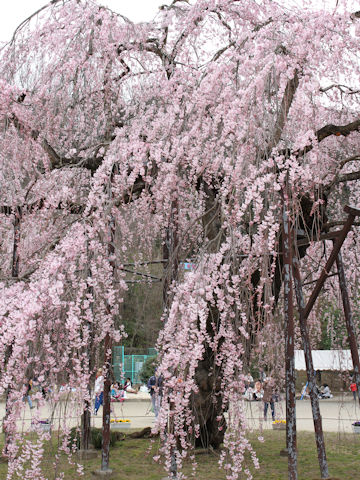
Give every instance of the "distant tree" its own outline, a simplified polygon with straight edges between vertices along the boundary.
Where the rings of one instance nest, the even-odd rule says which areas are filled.
[[[139,374],[141,382],[145,384],[147,384],[148,381],[151,376],[154,375],[155,368],[158,366],[159,360],[157,356],[153,356],[146,359],[141,370]]]

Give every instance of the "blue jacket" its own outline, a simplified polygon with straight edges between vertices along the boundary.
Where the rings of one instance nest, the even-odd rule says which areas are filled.
[[[153,387],[158,387],[158,393],[161,397],[162,395],[162,390],[163,380],[162,376],[157,377],[154,375],[150,377],[147,384],[148,389],[151,396],[155,393],[155,388]]]

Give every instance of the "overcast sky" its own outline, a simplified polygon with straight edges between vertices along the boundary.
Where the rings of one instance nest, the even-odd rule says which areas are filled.
[[[37,10],[47,4],[50,0],[2,0],[0,20],[0,41],[9,41],[16,27],[25,19]],[[160,5],[170,3],[165,0],[101,0],[97,3],[107,6],[113,10],[126,16],[131,20],[136,21],[150,21],[156,14]]]
[[[9,41],[16,27],[25,19],[37,10],[47,4],[51,0],[1,0],[0,31],[0,42]],[[131,20],[136,22],[152,20],[157,13],[160,5],[171,3],[171,0],[98,0],[98,3],[107,6],[113,10],[126,16]],[[333,11],[340,0],[311,0],[307,3],[314,7],[322,7],[325,5]],[[277,0],[278,2],[289,7],[293,4],[298,5],[302,3],[301,0]],[[351,5],[356,4],[358,0],[345,0]]]

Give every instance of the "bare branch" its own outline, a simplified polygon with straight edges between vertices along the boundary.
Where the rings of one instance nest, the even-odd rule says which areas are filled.
[[[61,3],[65,3],[64,0],[51,0],[51,1],[42,7],[37,10],[18,25],[14,32],[11,41],[8,43],[12,44],[15,40],[16,36],[20,30],[34,18],[44,10],[48,8],[52,5],[54,5],[61,2]]]
[[[344,174],[338,177],[336,183],[346,182],[351,181],[355,181],[360,179],[360,171],[356,171],[358,172],[352,172]]]
[[[234,41],[232,42],[215,53],[211,61],[213,62],[217,60],[224,52],[235,45],[237,43]]]
[[[360,155],[356,155],[345,159],[341,161],[339,167],[340,169],[344,167],[347,163],[354,161],[359,161],[360,159]]]
[[[344,125],[334,125],[330,124],[323,127],[319,130],[316,133],[317,138],[319,142],[320,142],[329,136],[333,135],[338,136],[347,136],[351,133],[355,131],[360,131],[360,118],[351,123]]]
[[[351,87],[341,84],[333,84],[326,87],[322,87],[320,88],[320,92],[325,93],[331,89],[335,88],[339,89],[341,93],[348,94],[353,94],[360,93],[360,90],[355,90]]]
[[[146,273],[134,271],[126,268],[120,267],[119,268],[119,269],[125,272],[135,275],[142,276],[142,277],[151,279],[161,281],[162,279],[160,278]]]
[[[326,138],[333,135],[338,136],[347,136],[353,132],[360,131],[360,119],[345,125],[336,125],[330,124],[325,126],[318,130],[315,134],[319,143]],[[294,152],[287,151],[283,151],[282,154],[287,155],[292,154],[299,157],[304,155],[313,149],[313,144],[311,143],[303,148]]]
[[[180,8],[175,5],[178,3],[185,3],[189,5],[190,5],[189,0],[173,0],[171,4],[169,5],[164,4],[160,6],[159,5],[159,10],[169,10],[172,8]]]
[[[340,172],[338,172],[330,183],[324,187],[327,192],[329,192],[334,185],[340,182],[346,180],[339,180],[345,176],[340,177]],[[360,156],[356,155],[355,156],[349,157],[341,161],[339,165],[339,170],[341,170],[346,164],[351,162],[354,161],[360,160]]]

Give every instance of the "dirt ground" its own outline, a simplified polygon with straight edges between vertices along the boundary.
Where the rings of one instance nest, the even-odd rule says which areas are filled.
[[[351,396],[348,394],[339,396],[326,400],[320,400],[320,407],[324,431],[333,432],[352,432],[351,423],[356,420],[360,420],[360,411],[359,404],[355,402]],[[131,420],[131,428],[143,428],[154,424],[154,414],[152,413],[150,397],[146,392],[131,396],[122,403],[112,403],[112,418],[125,418]],[[41,419],[49,418],[53,413],[53,428],[57,430],[57,425],[62,424],[62,420],[65,416],[70,427],[79,425],[80,417],[64,400],[53,409],[49,403],[38,411],[36,407],[31,411],[28,404],[24,403],[22,420],[18,422],[18,429],[26,431],[31,428],[31,420],[36,416]],[[271,415],[269,411],[267,423],[263,421],[263,403],[243,401],[249,428],[255,430],[272,429]],[[313,431],[313,427],[310,400],[296,400],[297,427],[298,431]],[[285,401],[275,403],[275,410],[276,418],[285,419]],[[91,421],[93,426],[102,427],[102,406],[97,416],[93,415]],[[0,418],[5,415],[5,403],[0,402]]]

